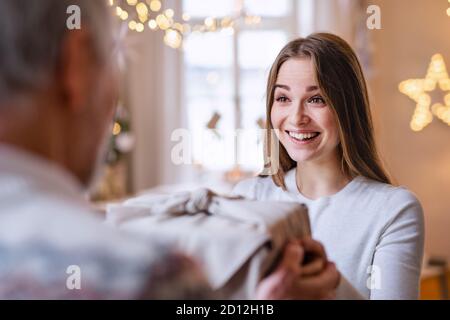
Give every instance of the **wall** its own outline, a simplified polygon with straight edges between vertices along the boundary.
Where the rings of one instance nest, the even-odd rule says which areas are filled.
[[[426,74],[431,57],[434,53],[442,53],[446,62],[448,71],[450,71],[450,18],[446,14],[446,10],[450,5],[446,0],[433,0],[429,1],[417,0],[377,0],[370,3],[380,5],[382,17],[382,30],[371,31],[374,49],[373,60],[373,68],[374,74],[370,84],[378,140],[385,161],[399,184],[406,186],[418,196],[424,208],[426,223],[426,253],[443,255],[450,259],[450,127],[435,118],[431,124],[422,131],[417,133],[412,131],[408,126],[416,103],[398,91],[398,85],[401,81],[412,78],[423,78]]]

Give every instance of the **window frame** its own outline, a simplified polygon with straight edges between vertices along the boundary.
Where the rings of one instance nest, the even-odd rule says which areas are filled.
[[[298,34],[299,6],[299,1],[295,0],[288,0],[290,3],[290,9],[287,16],[261,16],[261,22],[256,26],[250,26],[242,22],[237,29],[236,27],[232,36],[232,60],[231,71],[233,84],[232,91],[232,97],[231,101],[234,106],[234,118],[233,129],[235,130],[243,128],[242,123],[242,95],[241,91],[242,75],[242,70],[239,65],[239,38],[242,33],[248,31],[258,32],[259,31],[278,31],[280,30],[285,31],[289,39]],[[180,94],[182,98],[181,113],[183,125],[189,129],[187,121],[189,115],[188,100],[188,95],[185,80],[186,65],[184,58],[184,49],[180,56],[180,86],[181,90]],[[235,157],[233,166],[222,172],[228,172],[234,170],[238,167],[239,150],[239,146],[236,141],[234,151]],[[191,17],[189,24],[202,24],[207,15],[203,17]],[[214,171],[203,167],[201,171],[208,172]],[[183,8],[183,0],[178,0],[180,8]],[[238,3],[246,0],[234,0]],[[222,18],[221,16],[215,18]]]

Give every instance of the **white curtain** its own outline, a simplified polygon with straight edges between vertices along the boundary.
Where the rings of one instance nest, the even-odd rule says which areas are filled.
[[[180,83],[181,58],[180,51],[167,47],[163,41],[163,33],[159,31],[155,32],[147,29],[142,33],[129,32],[126,41],[126,75],[124,80],[125,92],[124,102],[127,106],[131,115],[131,129],[136,139],[136,144],[132,153],[130,167],[131,191],[136,192],[162,184],[176,181],[178,174],[179,167],[174,166],[170,158],[170,149],[172,145],[170,141],[171,134],[174,129],[180,127],[181,112],[180,107],[181,92]],[[177,9],[174,5],[177,1],[165,1],[165,6]]]

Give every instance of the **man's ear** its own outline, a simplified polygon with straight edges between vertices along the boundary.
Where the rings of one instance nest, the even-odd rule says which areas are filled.
[[[67,33],[63,41],[60,56],[59,67],[57,71],[57,81],[56,85],[59,89],[60,95],[64,102],[65,107],[67,107],[73,112],[80,112],[86,107],[89,94],[89,90],[92,90],[92,75],[94,65],[91,44],[87,32],[83,30],[72,30]]]

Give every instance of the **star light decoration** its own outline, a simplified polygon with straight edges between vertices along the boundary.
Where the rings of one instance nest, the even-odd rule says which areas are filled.
[[[411,79],[404,81],[399,84],[399,91],[406,95],[417,103],[410,125],[411,129],[414,131],[420,131],[426,127],[432,120],[434,115],[441,120],[449,125],[450,125],[450,81],[444,60],[441,54],[433,54],[425,79]],[[429,93],[438,89],[438,86],[444,93],[444,104],[437,102],[432,105],[432,100]]]
[[[254,15],[248,15],[243,8],[243,0],[237,0],[239,5],[235,15],[220,18],[212,17],[206,17],[202,24],[190,24],[190,17],[188,13],[181,13],[181,20],[177,21],[175,12],[172,8],[163,9],[162,0],[147,0],[143,1],[135,0],[107,0],[110,6],[115,9],[115,15],[120,19],[128,23],[129,30],[137,32],[143,32],[147,26],[150,30],[155,31],[160,30],[164,31],[164,43],[170,47],[177,49],[181,47],[183,41],[183,37],[192,32],[213,32],[220,31],[228,35],[233,35],[236,28],[242,19],[246,25],[258,25],[261,21],[261,17]]]

